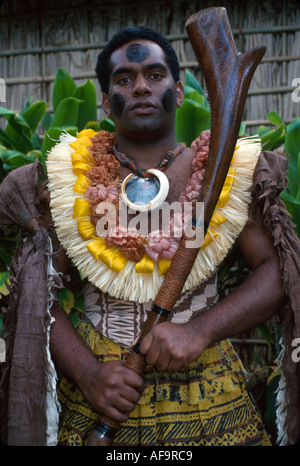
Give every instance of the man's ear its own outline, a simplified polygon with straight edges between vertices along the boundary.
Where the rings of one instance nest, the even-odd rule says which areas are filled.
[[[110,117],[111,115],[109,104],[108,95],[104,93],[103,92],[102,99],[102,107],[107,117]]]
[[[176,103],[176,105],[179,109],[180,108],[183,102],[184,98],[184,89],[182,83],[179,81],[176,85],[177,98]]]

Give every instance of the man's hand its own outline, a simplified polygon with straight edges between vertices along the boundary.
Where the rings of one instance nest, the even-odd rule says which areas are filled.
[[[95,411],[108,417],[117,422],[122,422],[127,419],[135,404],[138,400],[142,391],[144,382],[143,378],[124,366],[123,361],[115,361],[100,363],[83,341],[76,333],[74,328],[64,311],[58,306],[54,306],[53,313],[55,320],[51,327],[50,347],[53,360],[57,369],[68,379],[74,381]]]
[[[185,366],[199,357],[206,346],[204,340],[200,339],[194,332],[191,323],[181,324],[177,324],[168,322],[164,322],[154,327],[143,340],[140,347],[141,353],[146,356],[146,362],[150,365],[154,366],[157,370],[161,371],[165,370],[172,373],[182,370]]]
[[[95,358],[95,363],[90,366],[85,377],[81,379],[80,387],[86,399],[91,405],[95,411],[119,423],[127,420],[129,416],[140,396],[143,388],[143,379],[133,371],[125,367],[123,361],[114,361],[99,363]]]

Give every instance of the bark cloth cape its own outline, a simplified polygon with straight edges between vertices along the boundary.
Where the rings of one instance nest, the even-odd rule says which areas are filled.
[[[56,391],[56,373],[49,353],[49,335],[51,323],[51,306],[55,298],[55,290],[62,286],[61,278],[55,271],[55,252],[59,247],[55,238],[54,228],[49,220],[49,194],[46,184],[41,181],[41,166],[37,162],[15,170],[7,176],[0,187],[0,225],[16,225],[21,228],[22,235],[11,266],[10,289],[8,308],[2,310],[6,332],[2,337],[6,344],[6,361],[0,364],[0,399],[1,439],[10,445],[54,445],[58,418]],[[288,297],[288,303],[282,312],[282,356],[280,360],[282,371],[277,399],[278,443],[282,445],[294,444],[300,440],[300,363],[293,362],[291,355],[293,350],[292,341],[300,336],[300,244],[289,215],[279,197],[280,192],[287,186],[286,174],[288,166],[286,157],[274,152],[261,152],[254,173],[254,181],[251,189],[252,202],[249,214],[249,220],[256,223],[262,215],[265,227],[272,237],[279,256],[285,292]]]

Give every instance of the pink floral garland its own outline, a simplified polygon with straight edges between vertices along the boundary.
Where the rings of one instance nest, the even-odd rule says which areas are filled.
[[[152,231],[147,237],[138,234],[137,230],[133,229],[129,229],[119,226],[109,231],[106,240],[107,246],[112,248],[118,246],[127,258],[135,262],[139,262],[146,253],[149,257],[155,261],[159,259],[169,260],[173,258],[177,250],[181,235],[178,234],[178,228],[182,231],[183,219],[181,214],[174,214],[167,228],[163,230]],[[111,148],[115,139],[115,135],[102,131],[90,139],[93,144],[89,147],[95,166],[85,174],[93,183],[86,189],[85,196],[89,202],[91,214],[91,220],[96,226],[98,221],[104,214],[97,214],[97,206],[103,202],[109,202],[118,205],[120,183],[118,174],[119,164],[113,157]],[[210,131],[206,130],[191,144],[191,148],[195,150],[196,155],[191,164],[191,169],[193,173],[184,191],[179,198],[179,202],[182,204],[186,202],[196,202],[201,186],[206,166],[210,136]],[[103,143],[103,133],[105,137],[105,143]]]

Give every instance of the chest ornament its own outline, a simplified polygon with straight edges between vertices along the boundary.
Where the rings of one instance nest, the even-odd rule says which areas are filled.
[[[178,144],[174,151],[169,152],[156,167],[145,170],[139,168],[133,159],[131,159],[117,150],[116,146],[113,147],[113,152],[116,159],[124,166],[132,170],[132,173],[126,177],[121,186],[120,192],[123,202],[134,211],[147,212],[159,209],[167,198],[169,191],[169,182],[167,176],[162,172],[171,164],[175,157],[181,154],[186,146],[183,144]]]
[[[122,223],[122,204],[139,211],[141,213],[151,210],[146,206],[158,197],[163,203],[168,193],[168,186],[164,179],[163,166],[148,170],[143,178],[136,172],[125,179],[123,183],[119,180],[120,157],[116,156],[116,134],[103,131],[97,133],[89,129],[79,133],[76,138],[66,133],[49,153],[47,162],[48,182],[51,198],[51,211],[58,238],[66,251],[83,276],[100,289],[119,299],[141,302],[148,302],[154,300],[178,247],[183,224],[186,219],[184,213],[178,212],[173,215],[163,229],[155,229],[148,234],[141,234],[137,228],[129,227]],[[186,282],[183,292],[199,284],[214,272],[226,255],[246,223],[248,216],[248,208],[251,198],[248,190],[252,184],[253,173],[261,148],[258,138],[244,138],[238,140],[231,166],[229,170],[216,208],[193,268]],[[205,131],[191,144],[196,154],[191,166],[192,174],[178,200],[179,205],[196,202],[205,170],[210,135],[210,131]],[[173,151],[178,155],[183,151],[185,145],[181,145]],[[137,204],[142,205],[142,209],[137,209]]]

